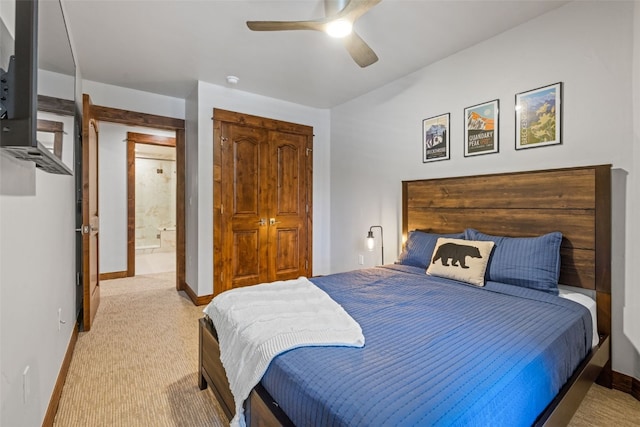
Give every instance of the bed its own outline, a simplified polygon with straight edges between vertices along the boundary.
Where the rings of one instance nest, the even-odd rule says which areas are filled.
[[[320,347],[294,349],[276,357],[245,403],[247,425],[485,425],[489,424],[558,425],[567,424],[593,380],[610,387],[611,377],[610,361],[611,297],[610,268],[611,222],[610,165],[403,182],[403,235],[410,238],[406,246],[412,245],[414,236],[464,235],[468,238],[491,240],[495,236],[516,241],[561,232],[559,283],[591,292],[597,302],[597,330],[593,346],[592,316],[586,308],[552,292],[490,280],[481,288],[445,278],[426,276],[423,265],[413,263],[405,250],[400,258],[403,263],[310,279],[345,308],[360,324],[368,342],[363,349]],[[221,363],[215,330],[206,318],[200,319],[200,389],[210,387],[229,419],[233,416],[234,401]]]

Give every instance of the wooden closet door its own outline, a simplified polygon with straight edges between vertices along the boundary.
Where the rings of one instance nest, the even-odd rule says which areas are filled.
[[[269,221],[269,266],[270,280],[285,280],[307,275],[307,212],[306,159],[307,137],[303,135],[273,131],[269,132],[269,150],[270,154],[269,171],[270,216]]]
[[[311,187],[313,129],[307,126],[215,109],[214,118],[214,295],[232,288],[311,275],[311,230],[312,226]]]
[[[268,178],[268,139],[266,130],[227,123],[222,123],[221,130],[223,141],[222,154],[223,158],[222,171],[224,218],[223,238],[225,243],[222,247],[224,268],[228,275],[226,289],[250,285],[268,281],[268,222],[267,213],[269,201],[268,193],[260,190]]]

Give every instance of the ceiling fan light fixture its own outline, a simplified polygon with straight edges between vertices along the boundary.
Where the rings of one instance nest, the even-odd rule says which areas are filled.
[[[326,24],[325,31],[329,36],[336,38],[341,38],[345,37],[350,34],[351,34],[352,30],[352,22],[345,19],[337,19]]]
[[[368,44],[353,30],[354,22],[383,0],[324,0],[325,6],[325,17],[316,19],[291,21],[246,21],[246,26],[253,31],[287,31],[308,30],[324,32],[330,36],[337,38],[342,38],[341,42],[344,46],[353,60],[362,68],[367,67],[378,61],[378,57]]]

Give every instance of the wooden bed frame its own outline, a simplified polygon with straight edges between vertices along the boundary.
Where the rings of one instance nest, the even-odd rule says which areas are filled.
[[[598,379],[599,384],[611,388],[610,340],[611,330],[611,165],[598,165],[585,167],[424,180],[402,182],[403,198],[402,232],[405,239],[409,230],[420,230],[439,233],[456,233],[468,228],[475,228],[487,234],[517,237],[535,236],[554,231],[562,231],[560,283],[593,291],[596,297],[600,343],[585,359],[559,393],[540,416],[535,425],[567,425],[592,383]],[[232,418],[235,405],[224,370],[221,365],[216,333],[209,321],[203,318],[199,320],[200,341],[199,386],[203,391],[209,385],[228,418]],[[289,419],[264,389],[258,384],[245,403],[247,426],[272,426],[293,425]]]

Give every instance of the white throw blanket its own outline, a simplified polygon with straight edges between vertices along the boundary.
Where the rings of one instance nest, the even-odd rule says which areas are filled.
[[[229,290],[216,296],[204,311],[211,319],[218,333],[221,357],[235,402],[236,412],[230,426],[245,426],[243,404],[253,387],[258,384],[273,358],[284,351],[303,346],[343,346],[364,347],[364,337],[360,326],[345,310],[324,292],[304,277],[294,280],[282,281]]]

